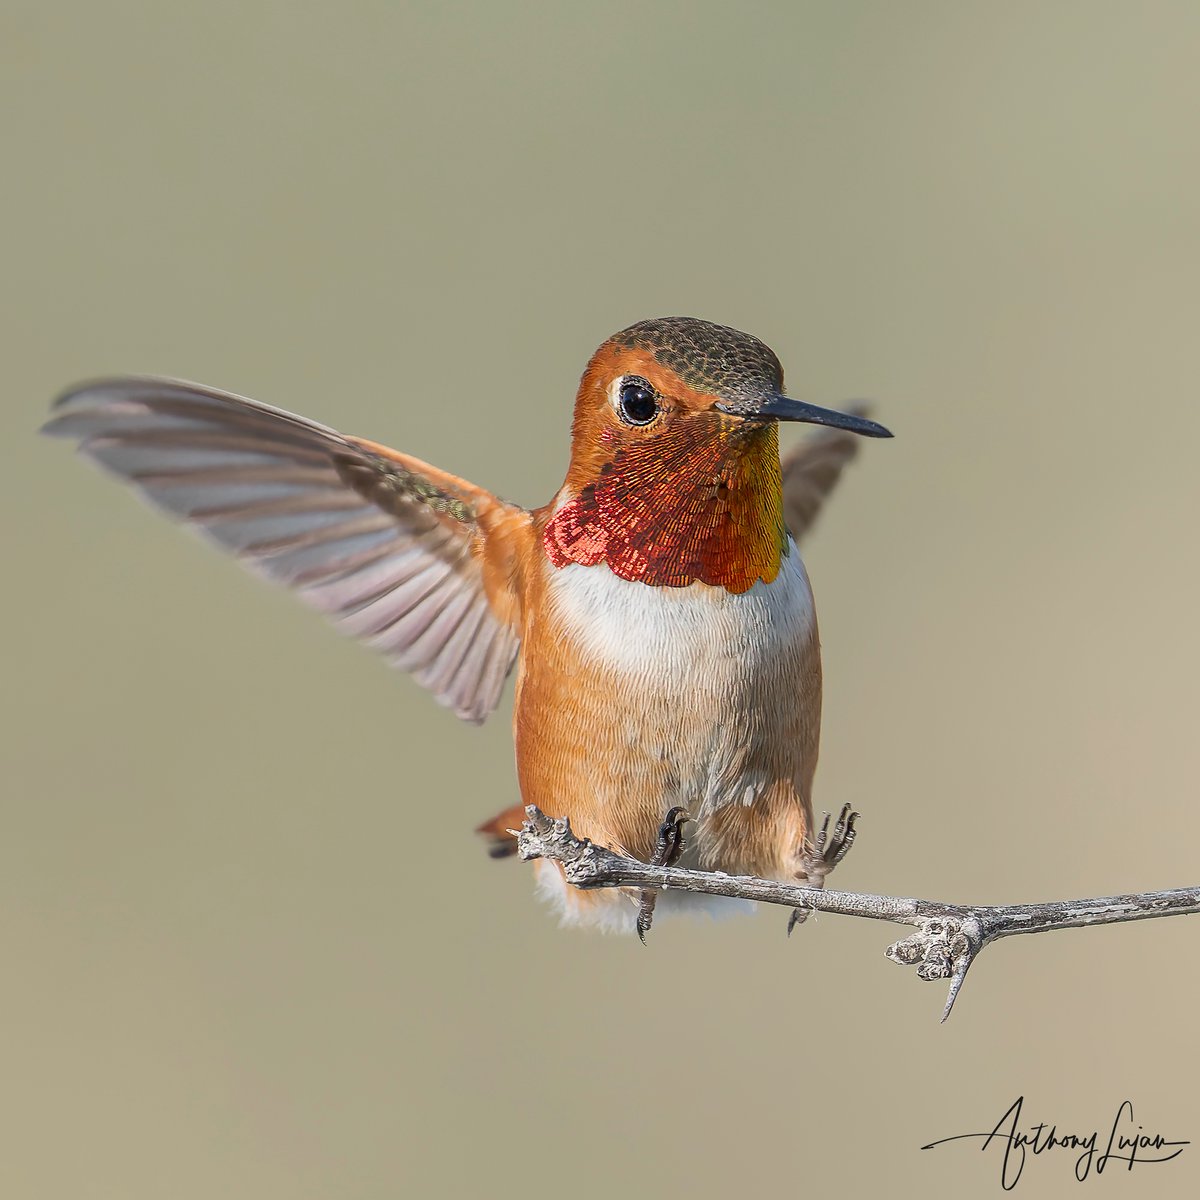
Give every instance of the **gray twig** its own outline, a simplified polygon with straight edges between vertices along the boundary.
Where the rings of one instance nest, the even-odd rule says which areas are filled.
[[[970,967],[985,945],[1010,935],[1200,912],[1200,886],[1100,898],[1003,906],[965,905],[819,889],[752,877],[651,866],[574,836],[567,819],[552,819],[532,805],[525,808],[527,818],[519,834],[518,847],[522,859],[546,858],[560,863],[567,881],[580,888],[623,887],[683,890],[900,923],[915,927],[915,932],[888,947],[885,954],[895,963],[915,967],[919,977],[926,980],[949,979],[949,993],[941,1020],[948,1018]]]

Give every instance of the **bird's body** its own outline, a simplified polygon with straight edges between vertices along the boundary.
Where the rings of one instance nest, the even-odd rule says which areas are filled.
[[[816,763],[821,691],[820,659],[812,598],[803,564],[793,545],[776,579],[736,594],[698,581],[679,588],[655,587],[619,578],[606,566],[544,567],[518,673],[515,724],[521,796],[551,815],[569,815],[576,833],[644,860],[650,858],[663,816],[677,803],[687,808],[695,823],[681,864],[779,878],[795,878],[810,817],[811,782]],[[632,921],[631,907],[607,892],[566,893],[565,914],[573,919],[613,922],[612,907]],[[589,797],[585,805],[571,804],[577,796]]]
[[[649,861],[668,810],[683,805],[693,821],[682,861],[689,866],[779,878],[824,877],[808,843],[821,707],[821,664],[812,593],[795,541],[853,451],[850,435],[827,430],[780,471],[777,419],[810,420],[880,437],[887,432],[869,421],[783,399],[779,362],[763,344],[745,334],[686,317],[633,325],[604,344],[589,363],[577,397],[571,465],[562,488],[548,505],[529,512],[418,460],[250,401],[175,381],[132,379],[88,384],[65,395],[49,431],[80,437],[84,451],[272,577],[281,580],[409,671],[466,719],[482,720],[497,703],[504,678],[517,660],[514,733],[522,802],[570,819],[577,834]],[[566,890],[552,865],[537,865],[569,918],[610,927],[632,926],[638,909],[622,893]],[[510,845],[518,805],[480,826],[500,850]]]

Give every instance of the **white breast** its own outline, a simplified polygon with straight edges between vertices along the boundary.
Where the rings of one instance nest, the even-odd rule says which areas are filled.
[[[629,770],[636,775],[640,759],[648,754],[666,766],[676,793],[659,798],[664,812],[673,803],[682,803],[699,816],[730,804],[751,805],[785,772],[789,776],[801,767],[795,733],[801,696],[799,665],[810,644],[814,625],[813,601],[807,573],[793,543],[770,584],[759,581],[741,595],[698,582],[683,588],[657,587],[618,578],[605,565],[549,568],[548,595],[556,635],[570,640],[577,655],[603,671],[626,676],[617,686],[634,700],[641,719],[631,727],[628,710],[612,711],[629,743]],[[619,761],[608,762],[609,787],[627,787]]]
[[[701,674],[718,686],[758,672],[762,664],[781,650],[808,640],[814,620],[813,598],[807,574],[794,543],[789,538],[789,553],[783,558],[778,576],[769,584],[759,581],[742,594],[732,594],[721,588],[696,582],[683,588],[657,587],[618,578],[605,565],[590,567],[574,564],[551,570],[549,593],[556,616],[569,630],[581,649],[611,668],[656,677],[676,687]]]

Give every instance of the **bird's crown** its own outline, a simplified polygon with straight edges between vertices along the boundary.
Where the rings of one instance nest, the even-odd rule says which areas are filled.
[[[607,344],[649,352],[657,362],[670,370],[689,388],[733,403],[750,402],[781,392],[783,387],[783,369],[776,354],[758,338],[735,329],[692,317],[665,317],[641,321],[614,335]]]

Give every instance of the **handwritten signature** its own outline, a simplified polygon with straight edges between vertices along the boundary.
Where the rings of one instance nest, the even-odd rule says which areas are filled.
[[[922,1147],[925,1151],[958,1140],[983,1139],[982,1152],[994,1143],[1002,1144],[1001,1183],[1004,1190],[1012,1190],[1020,1179],[1029,1155],[1037,1156],[1054,1151],[1079,1151],[1075,1164],[1075,1178],[1083,1183],[1093,1172],[1098,1176],[1111,1164],[1124,1163],[1130,1172],[1135,1166],[1166,1162],[1179,1156],[1191,1141],[1168,1141],[1159,1133],[1146,1133],[1141,1125],[1135,1125],[1132,1101],[1123,1100],[1117,1110],[1105,1143],[1101,1143],[1098,1129],[1086,1134],[1059,1132],[1057,1125],[1043,1122],[1020,1129],[1024,1097],[1020,1096],[1008,1109],[989,1133],[967,1133],[940,1139]]]

